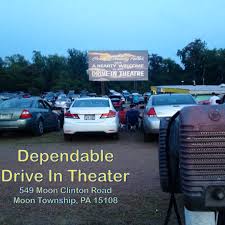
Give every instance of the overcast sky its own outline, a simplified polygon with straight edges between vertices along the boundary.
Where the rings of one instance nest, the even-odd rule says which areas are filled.
[[[40,51],[44,54],[56,54],[65,55],[68,48],[75,48],[81,50],[147,50],[151,53],[156,53],[165,57],[171,57],[176,60],[176,55],[177,49],[182,48],[187,44],[196,38],[200,38],[206,41],[209,48],[225,48],[225,0],[0,0],[0,58],[17,53],[24,55],[29,59],[32,55],[32,51],[36,50]]]

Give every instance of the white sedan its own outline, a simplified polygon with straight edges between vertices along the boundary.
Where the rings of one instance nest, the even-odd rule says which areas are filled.
[[[110,99],[101,97],[90,97],[84,98],[76,99],[72,104],[69,109],[64,116],[64,124],[63,128],[65,140],[71,140],[73,134],[78,133],[85,133],[87,132],[112,134],[113,138],[118,138],[119,126],[119,119],[118,114],[114,108]]]

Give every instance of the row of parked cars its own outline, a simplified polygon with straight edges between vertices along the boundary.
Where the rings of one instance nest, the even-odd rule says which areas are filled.
[[[128,90],[123,90],[121,93],[121,94],[125,99],[126,101],[136,104],[148,103],[147,102],[151,95],[151,92],[146,92],[143,94],[141,94],[135,91],[131,92],[126,91]],[[119,93],[113,90],[110,90],[111,94],[117,93]]]
[[[100,132],[108,134],[115,138],[119,137],[120,122],[119,113],[115,108],[120,108],[127,100],[123,94],[114,91],[107,96],[101,97],[90,96],[81,94],[72,99],[63,93],[60,93],[54,101],[50,103],[47,97],[49,93],[41,97],[34,97],[30,96],[22,97],[13,97],[7,100],[3,100],[0,104],[0,133],[13,130],[29,130],[35,135],[42,135],[45,130],[59,130],[63,125],[64,136],[65,140],[70,140],[73,134],[88,132]],[[155,134],[159,132],[160,118],[169,118],[182,108],[188,106],[198,104],[190,94],[161,94],[159,95],[150,95],[143,112],[142,123],[143,130],[145,140],[152,140]],[[116,104],[116,99],[120,99],[120,104]]]
[[[74,100],[78,98],[97,97],[97,93],[91,93],[84,91],[79,94],[75,94],[75,92],[73,91],[69,91],[67,95],[62,91],[54,93],[55,92],[47,92],[42,95],[42,99],[43,98],[51,105],[57,108],[69,108],[69,107]],[[143,95],[136,92],[131,92],[131,93],[124,89],[121,93],[114,90],[110,90],[108,94],[102,97],[109,97],[111,100],[113,105],[116,109],[120,109],[121,106],[125,103],[142,104],[147,103],[148,100],[151,95],[150,91],[143,94]]]
[[[61,115],[63,115],[63,128],[65,140],[70,140],[73,134],[81,132],[100,132],[109,134],[118,139],[119,125],[120,127],[118,115],[115,109],[110,98],[106,97],[90,97],[86,96],[85,98],[78,98],[74,100],[67,111],[62,114],[60,113],[44,99],[39,97],[21,98],[11,98],[0,103],[0,133],[3,133],[7,131],[15,131],[24,130],[31,131],[35,135],[42,135],[47,130],[60,130],[61,119]]]
[[[122,106],[122,104],[127,103],[136,104],[134,105],[143,104],[147,103],[148,100],[151,95],[151,92],[147,92],[143,94],[143,95],[137,92],[131,92],[131,93],[126,90],[124,90],[120,93],[113,90],[110,90],[109,98],[110,98],[114,106],[114,107],[118,108]]]
[[[62,91],[57,92],[47,92],[42,94],[41,97],[36,97],[23,93],[2,93],[3,98],[1,98],[0,107],[0,134],[9,131],[25,130],[30,131],[35,135],[42,135],[47,130],[59,130],[63,126],[65,140],[70,139],[73,134],[80,132],[101,132],[106,133],[117,139],[118,137],[120,125],[119,115],[116,109],[118,109],[126,102],[132,100],[122,94],[114,91],[109,93],[109,96],[97,97],[95,93],[82,92],[78,95],[71,91],[67,94]],[[137,93],[129,94],[129,96],[140,95]],[[138,103],[142,102],[142,100],[137,102]]]

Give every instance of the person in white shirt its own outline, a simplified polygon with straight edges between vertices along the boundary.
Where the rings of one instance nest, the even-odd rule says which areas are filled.
[[[215,94],[217,93],[213,92],[212,95],[213,96],[209,99],[210,105],[218,105],[218,103],[216,101],[221,99]]]

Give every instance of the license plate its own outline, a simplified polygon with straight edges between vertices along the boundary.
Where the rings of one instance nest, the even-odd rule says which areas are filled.
[[[95,115],[84,115],[84,120],[95,120]]]
[[[0,120],[4,120],[11,119],[12,115],[10,114],[0,114]]]

